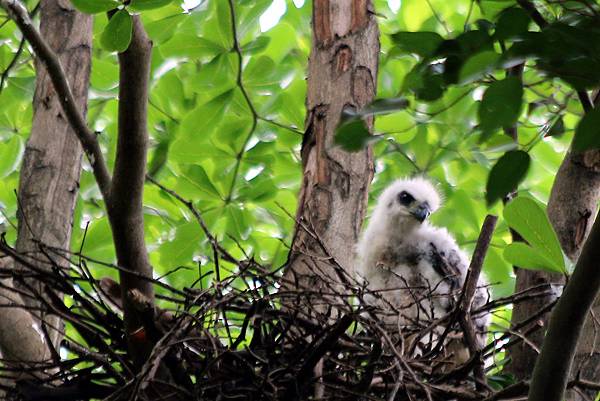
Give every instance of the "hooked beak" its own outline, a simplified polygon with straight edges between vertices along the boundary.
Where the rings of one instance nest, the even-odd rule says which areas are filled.
[[[419,222],[423,222],[431,213],[431,210],[427,202],[420,204],[415,207],[411,210],[411,215],[416,218]]]

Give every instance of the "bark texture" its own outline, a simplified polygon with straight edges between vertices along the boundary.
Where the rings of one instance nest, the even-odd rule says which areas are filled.
[[[66,261],[58,256],[50,259],[39,251],[39,242],[61,249],[69,249],[73,222],[73,213],[78,192],[82,153],[82,149],[78,139],[67,121],[49,75],[40,61],[36,60],[37,79],[33,104],[34,112],[32,131],[25,150],[20,176],[18,195],[19,201],[17,251],[28,256],[43,268],[51,269],[53,264],[67,269]],[[73,93],[76,105],[85,115],[89,83],[92,33],[92,16],[77,12],[69,0],[41,0],[41,34],[60,59]],[[57,316],[43,316],[42,321],[47,327],[52,343],[56,346],[60,339],[62,326]],[[31,278],[17,286],[27,291],[43,293],[43,283]],[[25,298],[26,303],[32,306],[40,305]],[[7,324],[3,318],[2,326]],[[31,344],[36,349],[40,346]]]
[[[300,190],[296,229],[283,284],[301,296],[304,289],[322,291],[342,281],[341,276],[353,273],[354,249],[366,211],[369,184],[374,170],[371,150],[367,149],[354,153],[349,153],[334,145],[334,134],[344,108],[360,109],[372,101],[375,95],[379,50],[379,33],[371,2],[366,0],[349,1],[345,0],[314,0],[313,5],[313,43],[309,64],[306,130],[302,146],[303,180]],[[372,119],[368,119],[367,126],[372,129]]]
[[[564,251],[573,262],[579,258],[584,243],[590,232],[594,218],[598,212],[598,202],[600,198],[600,151],[592,150],[579,154],[569,153],[563,162],[556,178],[548,211]],[[600,340],[598,336],[599,324],[597,318],[600,311],[600,298],[597,298],[586,320],[575,354],[571,376],[595,382],[600,381]],[[570,391],[567,399],[575,401],[584,399],[578,391]],[[593,399],[598,392],[590,389],[584,391]]]

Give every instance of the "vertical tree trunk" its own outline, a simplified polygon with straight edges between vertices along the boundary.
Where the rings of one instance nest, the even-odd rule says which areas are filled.
[[[313,44],[309,64],[306,129],[302,149],[302,158],[304,174],[299,199],[296,230],[284,279],[284,287],[298,294],[299,307],[304,313],[309,309],[314,311],[319,299],[304,297],[303,291],[310,289],[314,292],[331,290],[342,281],[341,276],[353,273],[354,249],[366,211],[369,184],[373,175],[373,162],[371,149],[367,149],[354,153],[349,153],[334,145],[334,134],[344,107],[359,109],[372,101],[375,95],[379,52],[379,33],[370,0],[313,0]],[[372,118],[366,124],[372,129]]]
[[[600,151],[592,150],[580,154],[568,153],[557,174],[548,208],[549,216],[556,230],[563,249],[567,256],[574,262],[578,259],[598,212],[598,202],[600,198]],[[577,349],[573,363],[572,376],[596,382],[600,380],[600,339],[598,335],[598,315],[600,311],[600,298],[597,298],[592,309],[592,314],[588,315]],[[582,399],[578,392],[570,391],[567,398],[574,401]],[[597,391],[588,390],[587,392],[593,400]]]
[[[37,76],[34,100],[34,114],[31,134],[27,143],[20,175],[19,191],[18,234],[16,248],[19,253],[28,255],[43,268],[50,269],[52,264],[39,250],[38,242],[62,249],[69,249],[73,222],[73,213],[78,192],[82,151],[80,143],[66,119],[51,81],[41,62],[36,61]],[[92,34],[92,17],[78,12],[68,0],[41,0],[41,34],[59,57],[71,86],[78,109],[85,113],[87,106],[87,93],[89,84]],[[52,342],[56,346],[60,340],[62,327],[60,319],[55,316],[42,316],[43,321],[46,326]],[[34,292],[43,292],[43,283],[31,279],[26,281],[26,287],[31,286]],[[56,256],[53,261],[63,268],[67,267],[65,260]],[[33,307],[34,302],[27,300]]]

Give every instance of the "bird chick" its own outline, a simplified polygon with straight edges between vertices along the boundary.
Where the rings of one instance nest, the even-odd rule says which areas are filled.
[[[435,187],[424,177],[396,180],[380,195],[370,221],[357,246],[358,262],[357,273],[365,280],[368,291],[364,298],[365,302],[376,310],[377,316],[389,330],[398,330],[402,335],[412,333],[413,354],[424,354],[435,345],[436,340],[444,330],[443,326],[436,327],[428,332],[415,338],[414,333],[420,333],[435,320],[445,316],[454,308],[465,280],[469,264],[466,256],[447,229],[432,226],[426,218],[440,207],[441,199]],[[490,317],[488,313],[472,316],[480,348],[485,344],[485,336]],[[472,308],[482,306],[489,298],[485,280],[481,277]],[[454,333],[447,339],[458,336],[462,338],[461,333]],[[460,344],[469,355],[466,346],[461,339]],[[422,351],[417,351],[417,342]]]

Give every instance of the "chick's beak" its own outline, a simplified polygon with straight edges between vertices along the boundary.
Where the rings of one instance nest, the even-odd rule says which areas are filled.
[[[425,202],[415,206],[412,210],[411,213],[419,222],[423,222],[431,213],[431,210],[427,202]]]

